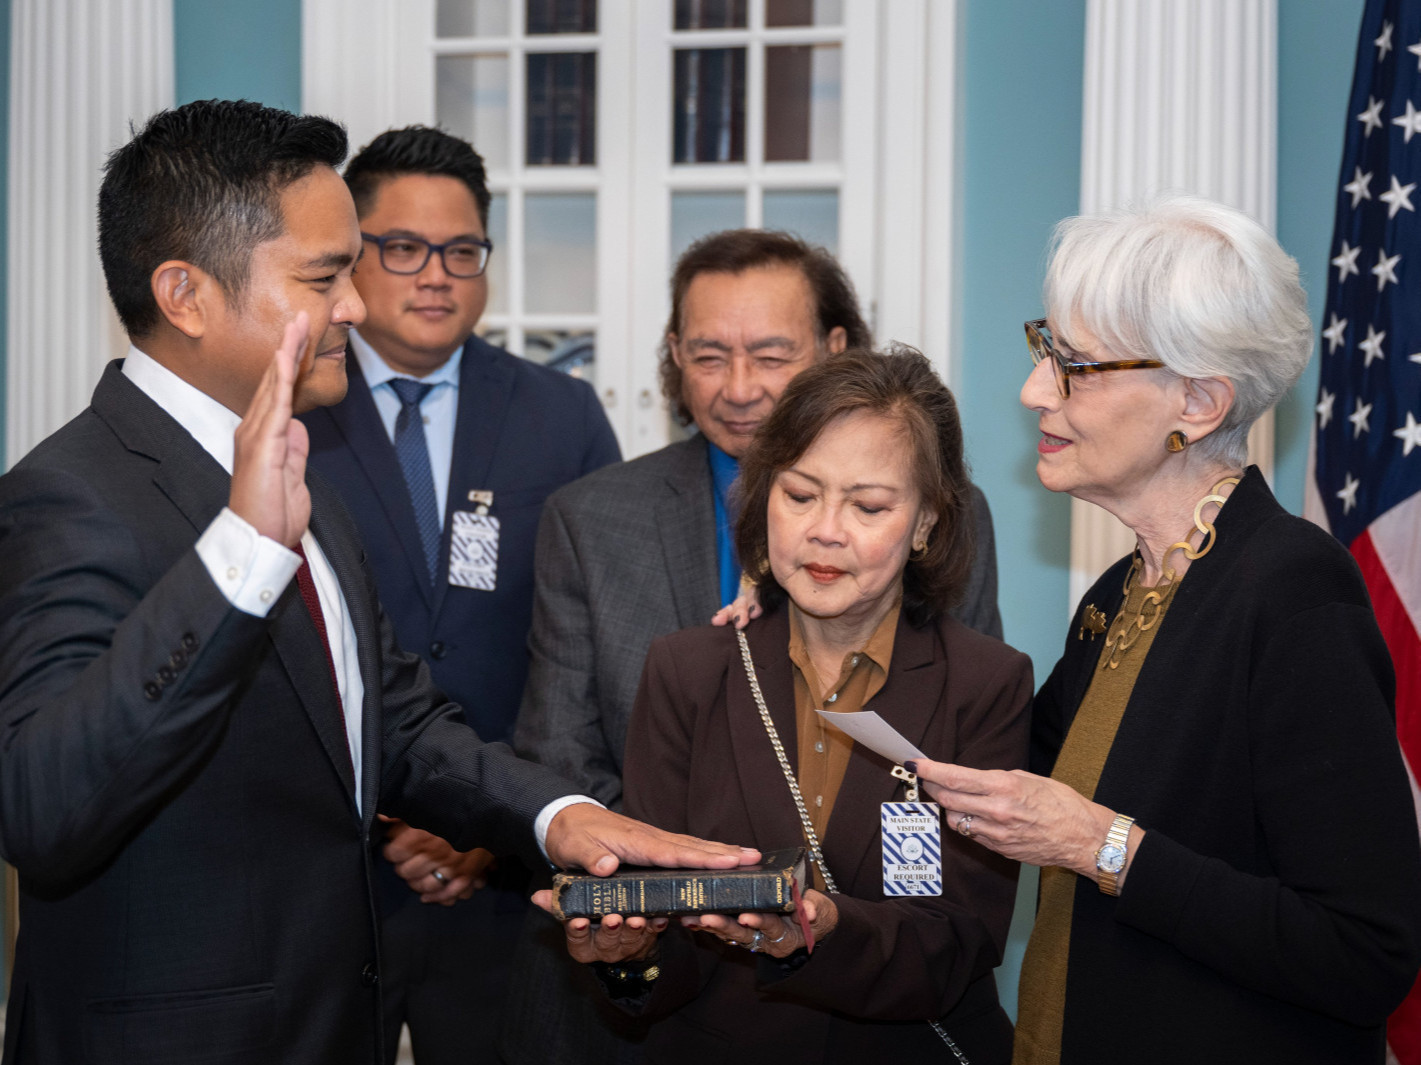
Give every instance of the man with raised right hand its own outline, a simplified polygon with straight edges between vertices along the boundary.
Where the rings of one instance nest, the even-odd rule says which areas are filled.
[[[600,808],[552,773],[478,739],[430,682],[425,665],[396,647],[350,520],[328,488],[306,477],[307,434],[293,414],[343,397],[348,332],[365,314],[350,278],[363,246],[352,200],[336,171],[347,145],[339,125],[242,102],[203,101],[159,114],[110,158],[100,195],[100,252],[110,293],[133,347],[105,370],[87,410],[28,454],[0,483],[0,843],[21,876],[21,927],[5,1033],[5,1063],[344,1063],[381,1060],[378,957],[369,841],[377,812],[399,817],[466,849],[478,846],[610,874],[619,862],[729,867],[755,853],[662,833]]]

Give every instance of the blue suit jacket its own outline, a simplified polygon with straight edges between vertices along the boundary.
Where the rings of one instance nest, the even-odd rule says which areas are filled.
[[[429,661],[436,684],[464,709],[469,722],[485,741],[509,741],[528,669],[527,637],[531,625],[534,544],[543,501],[556,488],[621,458],[616,439],[592,388],[585,382],[525,360],[472,336],[465,345],[460,368],[459,396],[438,589],[429,590],[415,518],[397,457],[357,361],[348,358],[349,391],[343,403],[303,415],[312,442],[309,462],[333,484],[356,520],[381,597],[401,645]],[[453,512],[473,509],[469,492],[490,489],[495,495],[490,513],[501,521],[496,589],[491,592],[450,586],[445,578]]]

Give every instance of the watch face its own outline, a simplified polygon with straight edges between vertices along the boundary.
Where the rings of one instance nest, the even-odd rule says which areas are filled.
[[[1126,849],[1118,844],[1108,843],[1098,851],[1096,864],[1098,869],[1105,872],[1118,874],[1125,866]]]

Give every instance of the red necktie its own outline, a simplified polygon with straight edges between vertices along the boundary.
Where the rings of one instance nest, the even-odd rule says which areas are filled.
[[[338,704],[340,704],[340,690],[326,626],[317,591],[312,577],[308,560],[302,546],[299,542],[294,549],[302,560],[296,574],[299,591],[321,640],[333,688],[336,694]],[[342,720],[344,715],[342,705]]]

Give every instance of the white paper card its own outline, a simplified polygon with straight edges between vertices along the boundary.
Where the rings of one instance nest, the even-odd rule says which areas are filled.
[[[885,896],[941,896],[943,888],[940,806],[929,802],[890,802],[881,804],[881,833],[883,857],[883,887]]]
[[[927,758],[925,754],[908,741],[874,711],[840,713],[818,710],[819,714],[828,722],[849,735],[856,743],[860,743],[896,764],[901,764],[908,760]]]
[[[491,515],[457,511],[453,514],[448,577],[449,585],[494,592],[496,585],[500,519]]]

